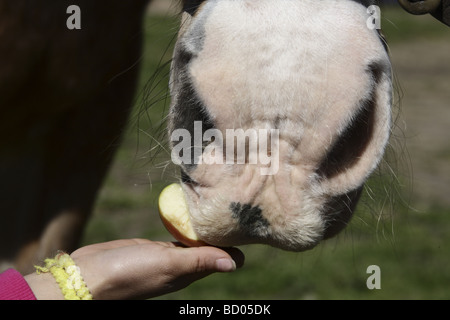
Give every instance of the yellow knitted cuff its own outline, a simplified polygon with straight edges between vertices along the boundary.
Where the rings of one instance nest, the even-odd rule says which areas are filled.
[[[68,300],[92,300],[93,298],[88,289],[80,273],[80,269],[75,264],[69,255],[63,252],[61,252],[56,255],[54,259],[49,258],[44,260],[45,263],[45,267],[35,266],[37,274],[50,272],[53,276],[61,289],[65,299]]]

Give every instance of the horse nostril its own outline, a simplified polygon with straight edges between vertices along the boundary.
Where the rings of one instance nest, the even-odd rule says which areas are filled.
[[[377,104],[378,104],[377,88],[380,84],[383,74],[383,70],[381,65],[377,63],[373,63],[368,66],[368,71],[373,79],[374,83],[369,97],[360,103],[359,109],[354,117],[345,130],[341,134],[335,142],[330,151],[323,158],[317,171],[319,175],[329,179],[354,166],[361,158],[365,153],[373,138],[374,132],[379,124],[376,123]]]
[[[374,122],[375,104],[374,97],[371,99],[363,102],[363,105],[355,118],[337,140],[328,154],[326,154],[317,171],[320,176],[325,177],[329,179],[351,167],[356,163],[363,154],[372,137]]]

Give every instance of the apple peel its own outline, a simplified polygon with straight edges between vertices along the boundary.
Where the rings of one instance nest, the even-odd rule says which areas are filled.
[[[158,201],[160,217],[167,230],[173,235],[175,239],[187,246],[193,247],[206,245],[206,243],[200,240],[193,228],[190,218],[188,206],[181,185],[177,183],[174,183],[164,188],[159,197],[159,201]]]

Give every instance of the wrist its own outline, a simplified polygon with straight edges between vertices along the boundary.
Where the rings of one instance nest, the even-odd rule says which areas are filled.
[[[71,255],[71,257],[75,263],[79,268],[81,274],[87,287],[91,293],[95,300],[100,300],[105,299],[105,291],[107,292],[109,287],[111,287],[109,278],[112,276],[110,274],[104,270],[99,270],[98,266],[101,265],[106,269],[108,267],[101,264],[97,261],[96,257],[90,256],[87,259],[83,256],[80,257]],[[110,277],[106,277],[107,274]]]
[[[50,258],[45,259],[45,266],[35,266],[36,270],[36,274],[31,274],[27,276],[26,280],[33,292],[36,292],[35,295],[37,299],[61,299],[63,298],[67,300],[92,300],[92,295],[86,285],[80,273],[80,269],[68,254],[61,252],[56,255],[54,259]],[[55,293],[59,291],[59,295]],[[56,289],[57,286],[59,290]]]
[[[47,273],[41,274],[32,273],[23,277],[28,284],[35,295],[36,299],[41,300],[64,300],[64,297],[58,285],[52,275]]]

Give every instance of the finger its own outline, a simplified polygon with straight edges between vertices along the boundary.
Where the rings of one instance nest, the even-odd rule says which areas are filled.
[[[243,252],[239,249],[235,247],[216,247],[214,248],[220,249],[224,251],[229,254],[234,261],[236,265],[237,268],[241,268],[243,265],[245,260],[245,256]],[[186,248],[190,248],[185,245],[179,242],[171,242],[172,245],[177,247]],[[207,246],[205,247],[209,247],[211,246]]]
[[[235,263],[237,268],[241,268],[244,264],[245,260],[245,256],[243,252],[239,249],[234,247],[230,247],[226,248],[220,248],[229,254],[234,261]]]
[[[162,280],[165,289],[160,294],[176,291],[186,287],[190,284],[207,276],[213,273],[220,272],[231,272],[235,270],[237,266],[231,255],[224,250],[214,247],[205,246],[203,247],[195,247],[191,248],[179,247],[167,248],[164,265],[165,267],[160,274],[164,274],[165,280]]]
[[[184,248],[178,248],[177,252],[181,255],[178,259],[179,263],[180,271],[185,273],[192,274],[198,273],[200,274],[204,273],[223,272],[231,272],[235,270],[237,266],[236,262],[234,260],[232,255],[226,251],[220,248],[209,246],[202,246],[204,247]],[[234,256],[238,257],[237,250],[229,250]]]

